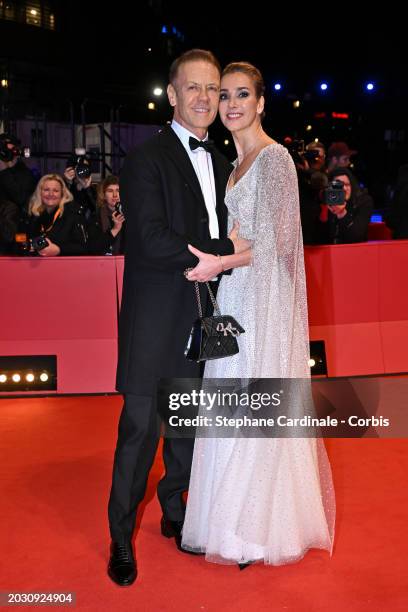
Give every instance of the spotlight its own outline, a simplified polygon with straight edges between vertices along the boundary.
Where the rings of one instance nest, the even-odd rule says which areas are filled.
[[[149,110],[155,110],[156,107],[154,102],[149,102],[148,105],[147,104]]]
[[[326,91],[328,88],[328,84],[326,82],[322,82],[321,84],[320,82],[320,88],[322,91]]]
[[[8,392],[14,393],[36,392],[53,391],[57,390],[57,361],[55,355],[34,355],[28,356],[20,355],[16,356],[0,356],[0,396]]]
[[[293,108],[299,108],[300,106],[300,102],[299,100],[295,100],[293,103]]]
[[[153,90],[153,94],[156,96],[161,96],[163,92],[163,89],[160,87],[155,87]]]
[[[313,341],[310,341],[310,359],[308,360],[308,364],[311,369],[311,376],[322,375],[327,375],[327,366],[325,348],[325,342],[321,340],[317,340]]]
[[[164,24],[164,26],[162,26],[161,31],[162,34],[167,34],[168,32],[167,28]]]
[[[282,88],[282,87],[281,83],[276,83],[274,84],[274,88],[276,91],[280,91]]]
[[[372,91],[376,88],[375,87],[374,83],[370,82],[368,82],[365,87],[366,87],[366,90],[371,92]]]
[[[224,145],[227,146],[229,145],[229,140],[227,139],[224,140]]]
[[[309,123],[306,127],[306,131],[311,131],[312,129],[312,125],[310,124]]]

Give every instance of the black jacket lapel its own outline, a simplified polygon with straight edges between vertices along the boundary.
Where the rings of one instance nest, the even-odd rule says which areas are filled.
[[[181,173],[201,205],[205,208],[205,203],[201,188],[195,171],[188,155],[182,143],[171,127],[166,127],[160,134],[162,146],[168,151],[170,158]]]

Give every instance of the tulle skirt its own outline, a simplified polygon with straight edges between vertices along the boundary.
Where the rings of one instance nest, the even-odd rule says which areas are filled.
[[[240,438],[197,438],[195,445],[186,516],[183,529],[182,546],[188,550],[205,553],[207,561],[227,564],[260,561],[266,564],[277,565],[295,562],[301,559],[310,548],[332,550],[334,533],[335,505],[331,471],[323,441],[319,439],[307,438],[272,439]]]

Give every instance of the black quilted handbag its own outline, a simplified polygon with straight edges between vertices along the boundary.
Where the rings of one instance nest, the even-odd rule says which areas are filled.
[[[231,356],[239,352],[237,337],[245,331],[233,317],[228,315],[221,315],[219,308],[208,282],[206,284],[214,310],[216,316],[203,317],[199,288],[198,282],[195,282],[195,288],[198,307],[199,317],[194,323],[191,330],[185,350],[185,355],[188,360],[197,362]]]

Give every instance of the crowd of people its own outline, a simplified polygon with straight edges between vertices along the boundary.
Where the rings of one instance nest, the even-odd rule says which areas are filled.
[[[39,183],[20,157],[19,140],[4,133],[0,137],[0,242],[0,255],[39,255],[45,257],[59,255],[123,255],[125,242],[124,217],[120,204],[119,178],[111,175],[97,184],[92,183],[89,161],[83,155],[81,159],[81,172],[77,170],[73,156],[62,176],[53,173],[42,176]],[[343,142],[334,142],[327,149],[323,143],[317,140],[308,144],[302,153],[293,155],[297,169],[303,242],[307,245],[357,243],[366,241],[374,203],[367,189],[360,184],[352,169],[352,157],[358,153]],[[408,238],[408,165],[400,168],[386,222],[396,240]]]
[[[0,255],[30,255],[46,257],[62,255],[115,255],[124,253],[124,225],[125,219],[121,208],[119,178],[111,174],[97,185],[93,185],[89,163],[85,156],[81,161],[82,172],[68,164],[63,176],[53,173],[42,176],[38,182],[19,156],[18,141],[4,133],[1,137],[7,160],[0,159]]]

